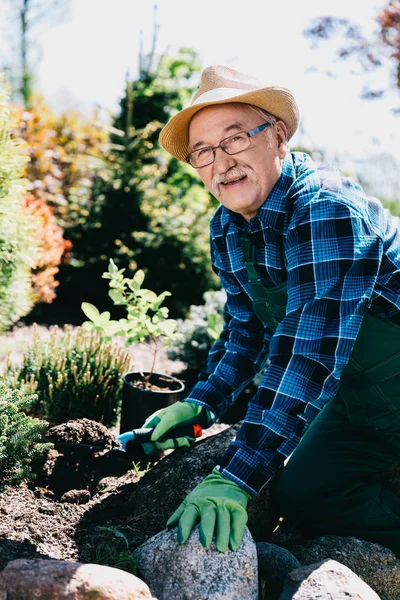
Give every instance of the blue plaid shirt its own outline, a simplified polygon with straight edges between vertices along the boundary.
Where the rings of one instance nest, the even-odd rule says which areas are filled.
[[[263,372],[257,391],[249,403],[245,419],[234,440],[228,448],[220,471],[254,496],[274,475],[285,459],[293,452],[305,430],[326,403],[336,395],[341,374],[347,363],[365,311],[382,318],[389,318],[400,313],[400,238],[399,219],[391,215],[377,199],[367,197],[361,187],[334,167],[317,167],[307,154],[291,152],[284,160],[280,177],[256,216],[248,222],[221,205],[211,221],[211,253],[213,266],[227,294],[225,328],[209,354],[208,373],[195,386],[185,400],[207,406],[218,418],[243,388],[258,373]],[[285,316],[274,333],[255,316],[239,236],[241,231],[246,232],[256,248],[257,271],[265,287],[278,286],[286,281],[288,298]]]

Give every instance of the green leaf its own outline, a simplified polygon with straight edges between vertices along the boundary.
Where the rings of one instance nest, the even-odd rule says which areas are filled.
[[[153,291],[145,289],[141,289],[143,290],[138,290],[137,295],[142,298],[147,302],[152,304],[157,301],[157,296]]]
[[[110,320],[110,318],[111,316],[109,311],[104,311],[106,312],[101,313],[99,317],[98,322],[99,325],[103,325],[107,324]]]
[[[124,304],[124,297],[120,290],[118,289],[110,289],[108,293],[109,297],[112,299],[114,304],[117,305]]]
[[[140,289],[141,285],[142,285],[145,278],[145,275],[143,270],[139,269],[135,274],[133,278],[133,282],[138,285],[138,289]]]
[[[108,272],[111,274],[117,274],[118,272],[118,268],[116,264],[114,263],[113,259],[110,259],[109,261]]]
[[[177,321],[173,319],[167,319],[159,324],[159,328],[162,329],[164,334],[168,337],[172,338],[174,334],[177,323]]]
[[[84,313],[89,319],[95,323],[97,323],[98,319],[100,315],[99,311],[93,304],[85,302],[82,302],[81,307],[81,308]]]

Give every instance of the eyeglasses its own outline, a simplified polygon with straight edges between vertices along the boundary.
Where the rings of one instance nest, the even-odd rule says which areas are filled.
[[[207,166],[213,163],[215,159],[215,152],[217,148],[221,148],[225,152],[230,155],[234,155],[247,149],[251,144],[251,137],[262,131],[269,126],[273,124],[266,121],[266,123],[254,128],[247,132],[239,132],[222,140],[216,147],[206,146],[199,149],[195,150],[188,154],[187,161],[196,169]]]

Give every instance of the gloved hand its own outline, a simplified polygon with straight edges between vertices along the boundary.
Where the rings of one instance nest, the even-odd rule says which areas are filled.
[[[233,550],[237,550],[241,543],[248,516],[246,510],[247,504],[251,496],[236,483],[220,474],[215,467],[211,474],[206,477],[201,483],[192,490],[167,522],[167,527],[170,528],[178,524],[178,541],[181,545],[186,542],[196,522],[200,519],[199,535],[202,546],[207,549],[211,544],[214,534],[217,551],[224,552],[228,549],[228,545]]]
[[[170,430],[180,425],[189,424],[199,424],[204,428],[208,426],[212,419],[211,413],[201,405],[187,402],[178,401],[171,405],[152,414],[145,422],[142,427],[155,427],[151,439],[152,443],[141,444],[146,454],[154,454],[155,450],[165,450],[180,447],[190,447],[195,441],[195,437],[186,437],[165,439],[160,442],[156,441]]]

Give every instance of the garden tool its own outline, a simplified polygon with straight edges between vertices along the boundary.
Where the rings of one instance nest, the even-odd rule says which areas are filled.
[[[154,428],[152,427],[136,428],[130,432],[133,436],[125,445],[125,449],[115,448],[108,449],[103,446],[92,444],[72,442],[53,441],[55,449],[67,457],[78,460],[100,459],[103,461],[107,461],[110,465],[114,464],[121,470],[121,463],[125,463],[127,470],[131,469],[134,461],[137,455],[136,449],[138,444],[142,444],[150,441]],[[186,424],[175,428],[168,431],[165,438],[177,438],[187,436],[197,438],[202,435],[202,427],[197,424]]]

